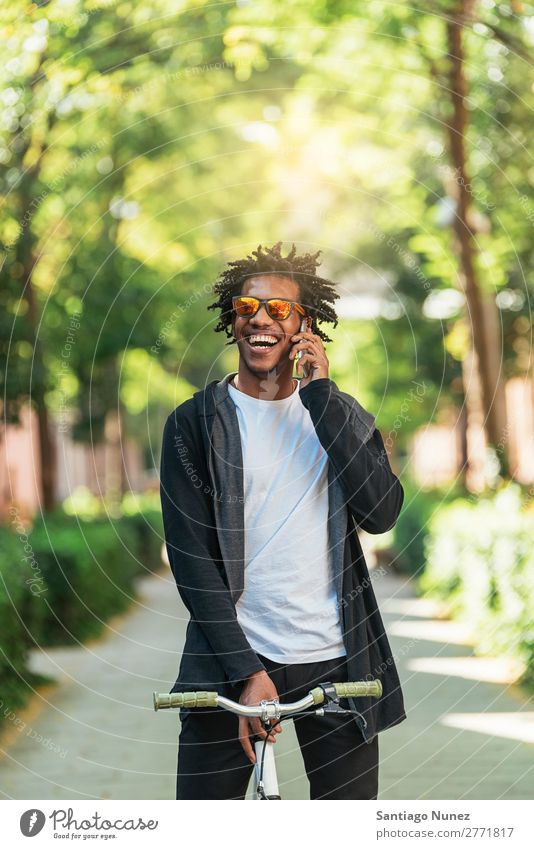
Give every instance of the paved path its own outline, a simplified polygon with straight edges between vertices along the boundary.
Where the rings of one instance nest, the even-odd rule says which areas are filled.
[[[56,649],[33,653],[32,668],[55,676],[59,684],[37,694],[29,708],[18,715],[18,728],[13,721],[0,760],[0,798],[31,799],[174,799],[178,722],[177,712],[154,712],[151,704],[152,690],[168,692],[177,672],[186,619],[169,570],[140,582],[141,599],[129,613],[110,624],[106,638],[82,648]],[[431,606],[414,598],[409,584],[397,577],[376,573],[374,581],[404,686],[408,720],[380,735],[380,798],[385,799],[529,799],[534,787],[534,711],[523,696],[503,681],[508,670],[473,657],[460,627],[435,620]],[[276,745],[280,782],[284,798],[308,798],[308,786],[292,725],[287,724]]]

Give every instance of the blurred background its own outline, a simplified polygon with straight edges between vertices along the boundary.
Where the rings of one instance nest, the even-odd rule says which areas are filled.
[[[0,235],[0,547],[1,797],[10,798],[98,797],[173,798],[176,730],[169,719],[149,714],[152,689],[168,691],[177,671],[185,619],[162,549],[158,465],[163,424],[171,410],[209,382],[237,368],[237,349],[214,331],[212,283],[226,263],[279,240],[301,252],[323,250],[319,274],[338,282],[338,324],[327,347],[332,378],[376,416],[393,467],[406,489],[404,508],[394,530],[365,542],[410,702],[409,721],[384,736],[384,798],[527,798],[532,775],[534,656],[534,399],[531,304],[534,287],[534,162],[532,152],[534,5],[517,2],[435,0],[420,10],[405,2],[248,2],[71,0],[31,3],[1,2]],[[303,771],[288,748],[287,792],[301,793]],[[407,785],[404,748],[416,740],[420,754]],[[437,747],[442,755],[430,784],[427,757]]]

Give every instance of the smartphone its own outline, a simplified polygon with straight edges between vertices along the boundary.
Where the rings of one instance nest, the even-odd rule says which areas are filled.
[[[305,364],[302,369],[302,373],[304,378],[308,378],[309,374],[309,364]],[[307,330],[307,322],[304,317],[301,322],[300,328],[300,332],[303,332]],[[297,360],[301,359],[303,352],[302,350],[299,350],[297,354]]]

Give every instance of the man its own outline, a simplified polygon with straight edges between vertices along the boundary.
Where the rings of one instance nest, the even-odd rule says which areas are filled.
[[[224,330],[239,350],[239,371],[211,384],[171,412],[164,429],[161,462],[161,498],[167,550],[177,587],[190,615],[179,674],[172,691],[212,690],[248,705],[265,699],[298,700],[320,682],[381,679],[383,695],[346,700],[354,714],[300,717],[294,720],[313,799],[376,799],[378,791],[378,732],[405,719],[401,688],[357,534],[358,526],[370,533],[383,533],[394,525],[403,503],[403,488],[392,471],[374,417],[332,381],[323,341],[331,341],[318,326],[318,321],[338,324],[331,305],[338,296],[330,282],[316,275],[318,253],[298,256],[295,247],[283,258],[280,243],[229,264],[213,287],[220,299],[207,308],[221,310],[216,332]],[[281,724],[264,731],[258,719],[242,718],[218,709],[181,710],[177,786],[177,799],[244,799],[255,759],[252,738],[276,740]],[[291,377],[296,359],[298,380]]]

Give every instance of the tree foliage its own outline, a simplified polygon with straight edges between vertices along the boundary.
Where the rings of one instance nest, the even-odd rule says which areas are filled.
[[[198,0],[173,11],[166,2],[13,2],[1,4],[3,56],[0,79],[3,113],[0,137],[2,216],[1,222],[0,359],[5,420],[15,421],[27,400],[56,417],[69,410],[78,440],[104,439],[106,412],[119,405],[127,425],[146,446],[159,442],[161,417],[198,386],[236,366],[235,351],[224,350],[206,306],[213,300],[212,285],[224,264],[262,243],[296,243],[300,251],[322,250],[321,274],[338,283],[345,309],[329,352],[335,377],[377,410],[382,424],[391,426],[411,386],[425,384],[424,397],[398,435],[397,447],[404,447],[412,429],[462,397],[461,361],[465,354],[465,303],[458,296],[458,259],[451,236],[453,170],[448,153],[445,126],[451,115],[446,88],[446,25],[460,4],[435,0],[423,10],[406,3],[259,2],[215,5]],[[529,371],[534,167],[528,145],[532,108],[532,41],[534,10],[529,4],[470,2],[464,24],[469,117],[467,142],[472,228],[480,285],[497,299],[503,332],[503,364],[507,377]],[[147,409],[156,433],[146,433],[140,423]],[[359,317],[351,318],[350,307],[359,304]],[[363,295],[371,312],[361,313]]]

